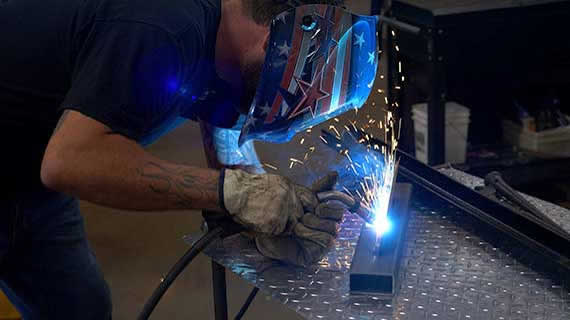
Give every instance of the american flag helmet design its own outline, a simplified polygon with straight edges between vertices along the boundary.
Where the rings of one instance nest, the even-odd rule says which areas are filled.
[[[269,44],[258,88],[240,135],[239,144],[252,139],[278,143],[289,141],[296,133],[318,124],[354,108],[360,108],[368,98],[376,75],[378,56],[376,29],[377,19],[373,16],[355,15],[339,7],[327,5],[304,5],[283,12],[275,17],[271,24]]]

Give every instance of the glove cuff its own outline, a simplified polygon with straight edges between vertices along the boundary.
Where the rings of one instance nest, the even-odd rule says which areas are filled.
[[[225,205],[224,200],[224,182],[225,178],[226,168],[222,168],[220,171],[218,185],[218,203],[223,212],[229,215],[231,215],[230,214]]]

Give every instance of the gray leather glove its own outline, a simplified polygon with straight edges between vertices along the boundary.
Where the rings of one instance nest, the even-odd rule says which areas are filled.
[[[242,170],[224,169],[221,176],[221,199],[223,199],[223,206],[229,213],[234,221],[257,233],[274,235],[291,234],[304,213],[308,211],[314,211],[318,203],[316,196],[310,189],[296,184],[284,177],[272,174],[251,174]]]
[[[283,236],[257,235],[255,239],[256,245],[260,253],[267,257],[283,261],[292,264],[305,267],[318,261],[323,257],[333,244],[338,231],[338,224],[342,219],[343,215],[347,208],[346,205],[338,201],[329,201],[320,203],[316,206],[315,211],[307,211],[300,219],[293,229],[292,234]],[[334,171],[318,181],[311,187],[311,191],[316,192],[323,192],[331,189],[336,182],[337,175]]]

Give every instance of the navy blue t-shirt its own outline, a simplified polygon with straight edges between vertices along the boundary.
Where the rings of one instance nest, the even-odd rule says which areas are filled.
[[[39,182],[41,159],[48,141],[60,115],[64,109],[72,109],[103,123],[116,132],[142,143],[150,142],[180,117],[211,120],[221,126],[231,126],[238,115],[232,108],[223,108],[223,104],[204,102],[203,95],[217,80],[213,64],[216,35],[221,13],[220,0],[8,0],[0,3],[0,133],[7,150],[0,158],[2,180],[25,186]]]

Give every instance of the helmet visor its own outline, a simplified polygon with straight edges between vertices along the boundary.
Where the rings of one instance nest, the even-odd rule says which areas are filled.
[[[270,38],[259,84],[256,93],[240,135],[239,143],[254,139],[277,143],[289,141],[295,134],[354,108],[360,108],[368,98],[376,75],[378,56],[376,28],[377,17],[356,15],[335,6],[323,5],[303,5],[283,12],[274,18],[270,27]]]

